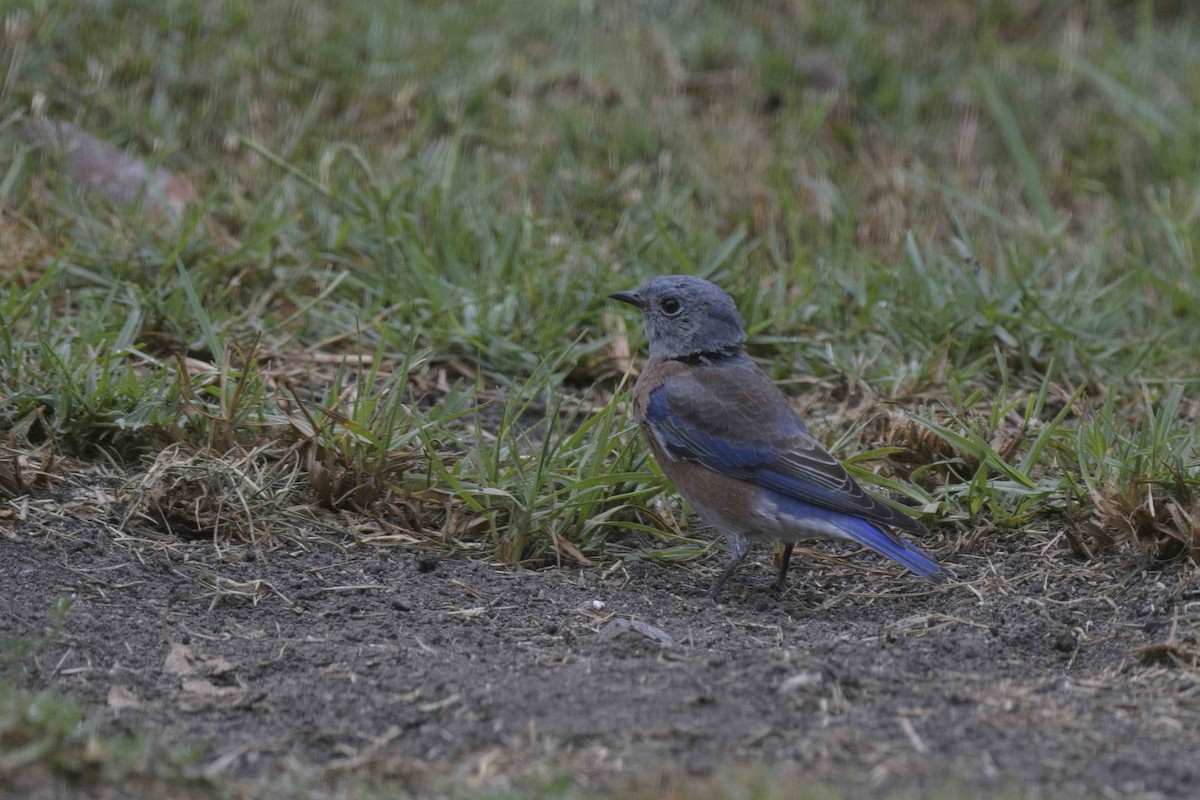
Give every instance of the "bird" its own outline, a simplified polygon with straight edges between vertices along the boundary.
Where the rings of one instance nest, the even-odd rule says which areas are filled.
[[[745,351],[745,325],[732,297],[711,281],[687,275],[668,275],[651,279],[635,290],[613,292],[608,298],[635,306],[642,314],[649,345],[649,357],[633,388],[631,407],[641,431],[664,474],[704,521],[725,536],[730,554],[728,564],[706,595],[715,599],[748,554],[750,540],[777,540],[785,545],[775,586],[782,593],[795,543],[811,539],[836,539],[860,544],[896,562],[932,584],[944,581],[944,571],[930,555],[895,534],[892,528],[923,535],[925,528],[915,519],[861,488],[840,462],[813,436],[780,390]]]

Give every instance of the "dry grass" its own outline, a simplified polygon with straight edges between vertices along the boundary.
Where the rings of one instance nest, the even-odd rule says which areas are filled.
[[[145,469],[125,484],[119,496],[129,509],[120,525],[185,538],[210,537],[216,540],[229,539],[245,543],[259,543],[294,525],[293,515],[287,511],[303,504],[296,492],[301,480],[300,461],[294,452],[281,458],[277,452],[269,457],[260,448],[215,454],[190,453],[177,444],[161,451]]]

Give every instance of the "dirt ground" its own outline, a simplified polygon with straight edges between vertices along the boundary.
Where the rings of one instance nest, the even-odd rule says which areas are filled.
[[[1068,555],[1061,537],[1015,543],[993,535],[955,553],[939,550],[958,580],[933,589],[865,554],[840,562],[799,550],[785,595],[771,593],[770,551],[757,549],[718,604],[701,596],[720,565],[720,553],[690,568],[645,562],[528,571],[380,546],[290,546],[267,552],[204,541],[125,542],[111,521],[32,512],[71,506],[63,496],[30,501],[25,522],[0,521],[0,638],[42,636],[58,596],[73,600],[61,631],[24,664],[22,679],[30,688],[53,687],[86,703],[114,732],[140,726],[164,742],[197,744],[207,772],[255,782],[295,770],[326,778],[347,769],[414,778],[446,767],[483,785],[549,761],[600,787],[665,762],[698,774],[749,761],[785,766],[803,779],[858,782],[868,786],[937,785],[949,778],[980,791],[1021,785],[1033,796],[1200,797],[1200,706],[1196,662],[1200,624],[1200,575],[1185,564],[1149,568],[1132,552],[1091,565]]]

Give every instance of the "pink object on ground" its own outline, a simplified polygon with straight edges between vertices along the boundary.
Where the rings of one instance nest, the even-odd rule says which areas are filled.
[[[18,135],[25,141],[63,157],[69,181],[80,190],[97,193],[116,206],[127,206],[141,200],[144,208],[179,219],[188,205],[200,201],[197,193],[188,180],[162,167],[151,169],[143,160],[127,154],[89,133],[69,123],[42,118],[26,121],[18,127]]]

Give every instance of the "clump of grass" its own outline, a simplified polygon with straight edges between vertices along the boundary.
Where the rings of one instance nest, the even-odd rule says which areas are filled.
[[[1163,391],[1143,386],[1143,405],[1136,421],[1121,419],[1112,399],[1096,410],[1089,423],[1082,425],[1075,436],[1079,471],[1063,477],[1073,491],[1091,503],[1095,513],[1088,528],[1092,550],[1102,549],[1121,537],[1137,543],[1153,559],[1187,558],[1200,562],[1200,450],[1187,428],[1195,424],[1195,402],[1185,402],[1183,387],[1175,383]]]
[[[430,464],[441,491],[462,506],[446,533],[449,537],[484,537],[501,560],[510,563],[542,560],[548,552],[555,561],[564,557],[583,563],[601,551],[606,531],[632,521],[632,511],[663,490],[662,481],[646,471],[646,456],[629,423],[621,415],[622,405],[615,396],[598,406],[589,396],[566,398],[543,381],[560,365],[549,361],[540,373],[526,382],[500,410],[499,419],[489,425],[477,411],[468,450],[448,465],[437,459]]]
[[[425,358],[421,355],[409,356],[399,363],[386,381],[381,381],[381,369],[388,360],[381,355],[369,360],[369,368],[350,375],[346,360],[341,363],[332,379],[323,389],[324,398],[311,404],[297,400],[292,421],[301,438],[300,445],[305,454],[305,468],[308,484],[321,504],[332,509],[350,509],[362,511],[403,485],[408,474],[415,471],[423,475],[427,470],[420,427],[446,423],[454,414],[419,415],[405,399],[411,376]]]
[[[258,544],[285,523],[287,510],[297,503],[296,492],[301,482],[300,461],[294,451],[283,456],[265,453],[262,449],[199,453],[187,451],[182,445],[172,445],[162,450],[145,469],[126,483],[120,494],[127,507],[124,523],[137,519],[150,528],[186,538],[207,537]]]
[[[10,434],[0,434],[0,498],[11,498],[45,488],[60,480],[67,467],[62,459],[57,456],[52,442],[45,442],[34,446],[23,437]]]
[[[157,361],[135,346],[142,317],[136,298],[115,285],[96,291],[86,289],[75,292],[69,312],[55,311],[67,286],[68,266],[60,262],[50,264],[36,281],[24,286],[14,286],[0,296],[0,380],[7,391],[0,398],[0,419],[20,433],[53,438],[58,445],[88,456],[102,450],[129,455],[150,444],[156,432],[173,423],[178,408],[166,372],[155,368]]]

